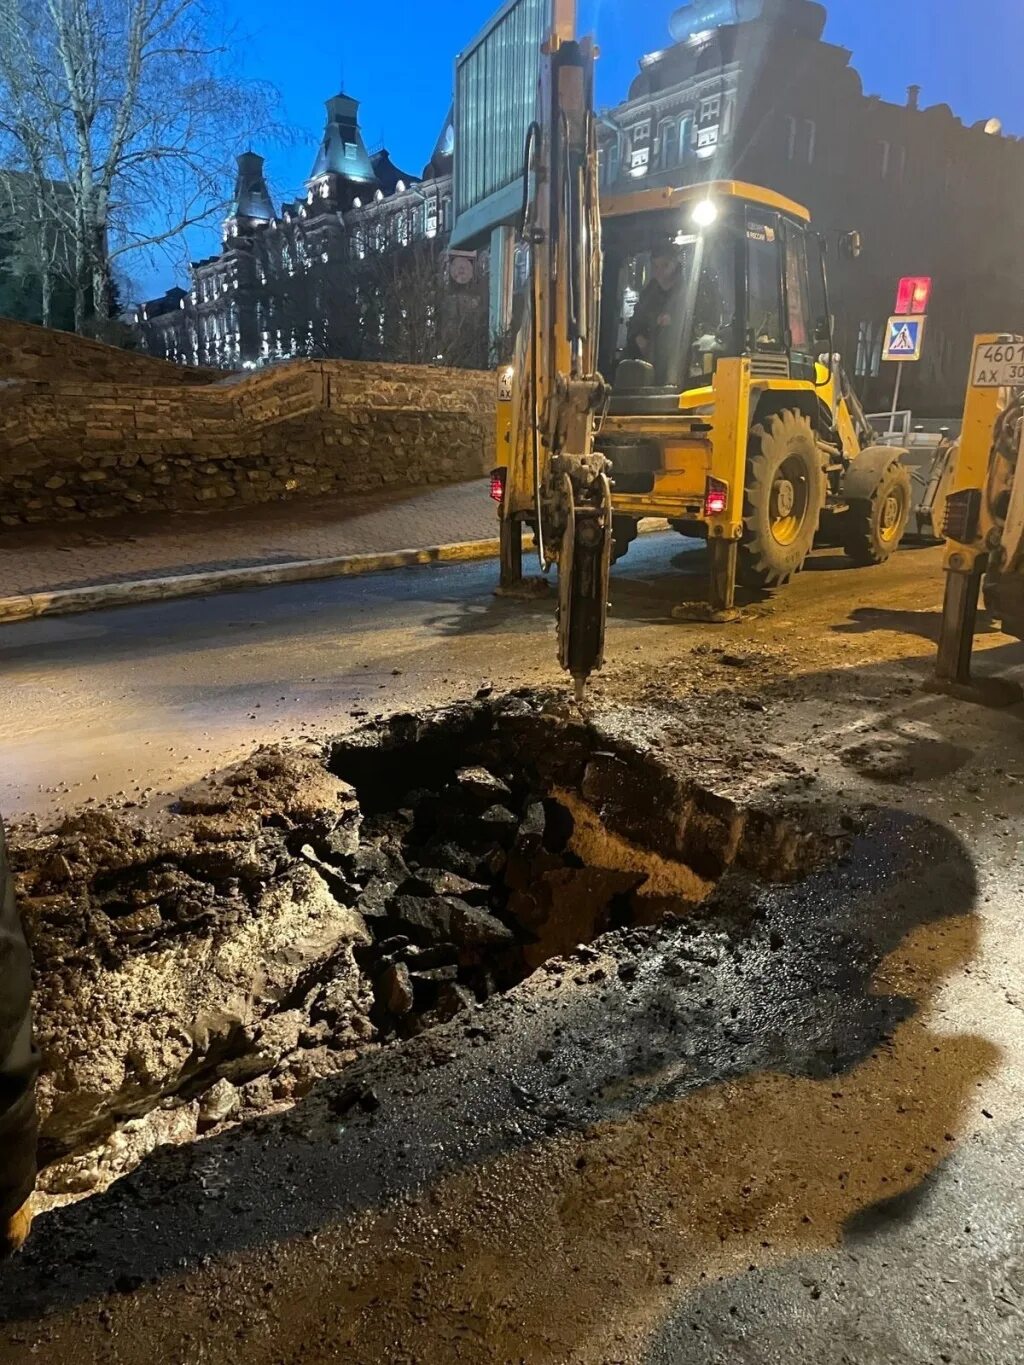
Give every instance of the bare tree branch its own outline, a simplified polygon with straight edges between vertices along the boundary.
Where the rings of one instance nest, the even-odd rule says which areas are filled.
[[[161,246],[193,226],[213,221],[225,209],[224,186],[231,183],[234,158],[258,129],[264,142],[278,137],[276,92],[264,83],[243,81],[229,69],[229,44],[216,32],[205,0],[0,0],[0,162],[22,170],[31,180],[36,208],[69,245],[68,267],[81,298],[75,321],[84,326],[88,310],[102,320],[110,315],[114,297],[113,264],[132,252]],[[65,188],[59,197],[43,188],[61,181]]]

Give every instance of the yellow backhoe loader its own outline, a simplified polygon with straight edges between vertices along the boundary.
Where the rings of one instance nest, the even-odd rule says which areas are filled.
[[[753,589],[778,588],[801,569],[818,535],[842,546],[857,564],[881,563],[897,548],[910,515],[912,497],[904,450],[879,444],[834,354],[824,241],[810,229],[808,210],[770,190],[732,181],[628,193],[598,203],[592,45],[575,41],[573,0],[558,0],[554,29],[544,47],[539,115],[527,138],[522,234],[531,256],[529,295],[513,361],[498,373],[498,460],[491,491],[500,504],[501,588],[513,592],[522,579],[522,528],[533,528],[543,568],[558,563],[560,658],[581,687],[602,657],[609,563],[625,553],[643,517],[663,517],[685,535],[706,537],[709,549],[710,601],[695,608],[702,619],[733,620],[736,580]],[[855,252],[856,233],[839,244]]]

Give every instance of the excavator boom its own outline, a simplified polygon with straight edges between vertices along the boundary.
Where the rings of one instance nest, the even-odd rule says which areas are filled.
[[[510,435],[510,462],[532,487],[536,541],[543,571],[558,567],[558,654],[561,665],[573,676],[578,699],[591,675],[603,662],[612,533],[611,498],[607,459],[594,451],[595,420],[606,402],[607,388],[596,368],[600,305],[601,258],[593,88],[594,49],[591,41],[574,39],[575,7],[571,0],[556,0],[554,23],[543,50],[537,118],[528,131],[524,156],[524,204],[521,231],[530,253],[530,287],[510,378],[513,417]]]

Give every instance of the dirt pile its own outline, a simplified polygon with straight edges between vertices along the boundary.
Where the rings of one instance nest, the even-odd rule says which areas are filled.
[[[772,879],[786,878],[812,862],[821,842],[778,812],[743,808],[632,741],[606,733],[550,699],[522,694],[379,722],[336,742],[323,754],[262,749],[237,768],[184,793],[174,812],[148,824],[116,812],[83,814],[14,848],[19,887],[38,970],[37,1030],[44,1057],[42,1146],[55,1195],[100,1188],[162,1141],[182,1141],[303,1094],[317,1079],[344,1068],[364,1050],[444,1023],[599,934],[694,911],[733,864]]]

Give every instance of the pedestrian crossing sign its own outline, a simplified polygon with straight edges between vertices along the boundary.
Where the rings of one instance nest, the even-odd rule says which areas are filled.
[[[889,319],[887,327],[886,342],[882,358],[888,361],[913,362],[921,360],[925,325],[925,317],[894,316]]]

